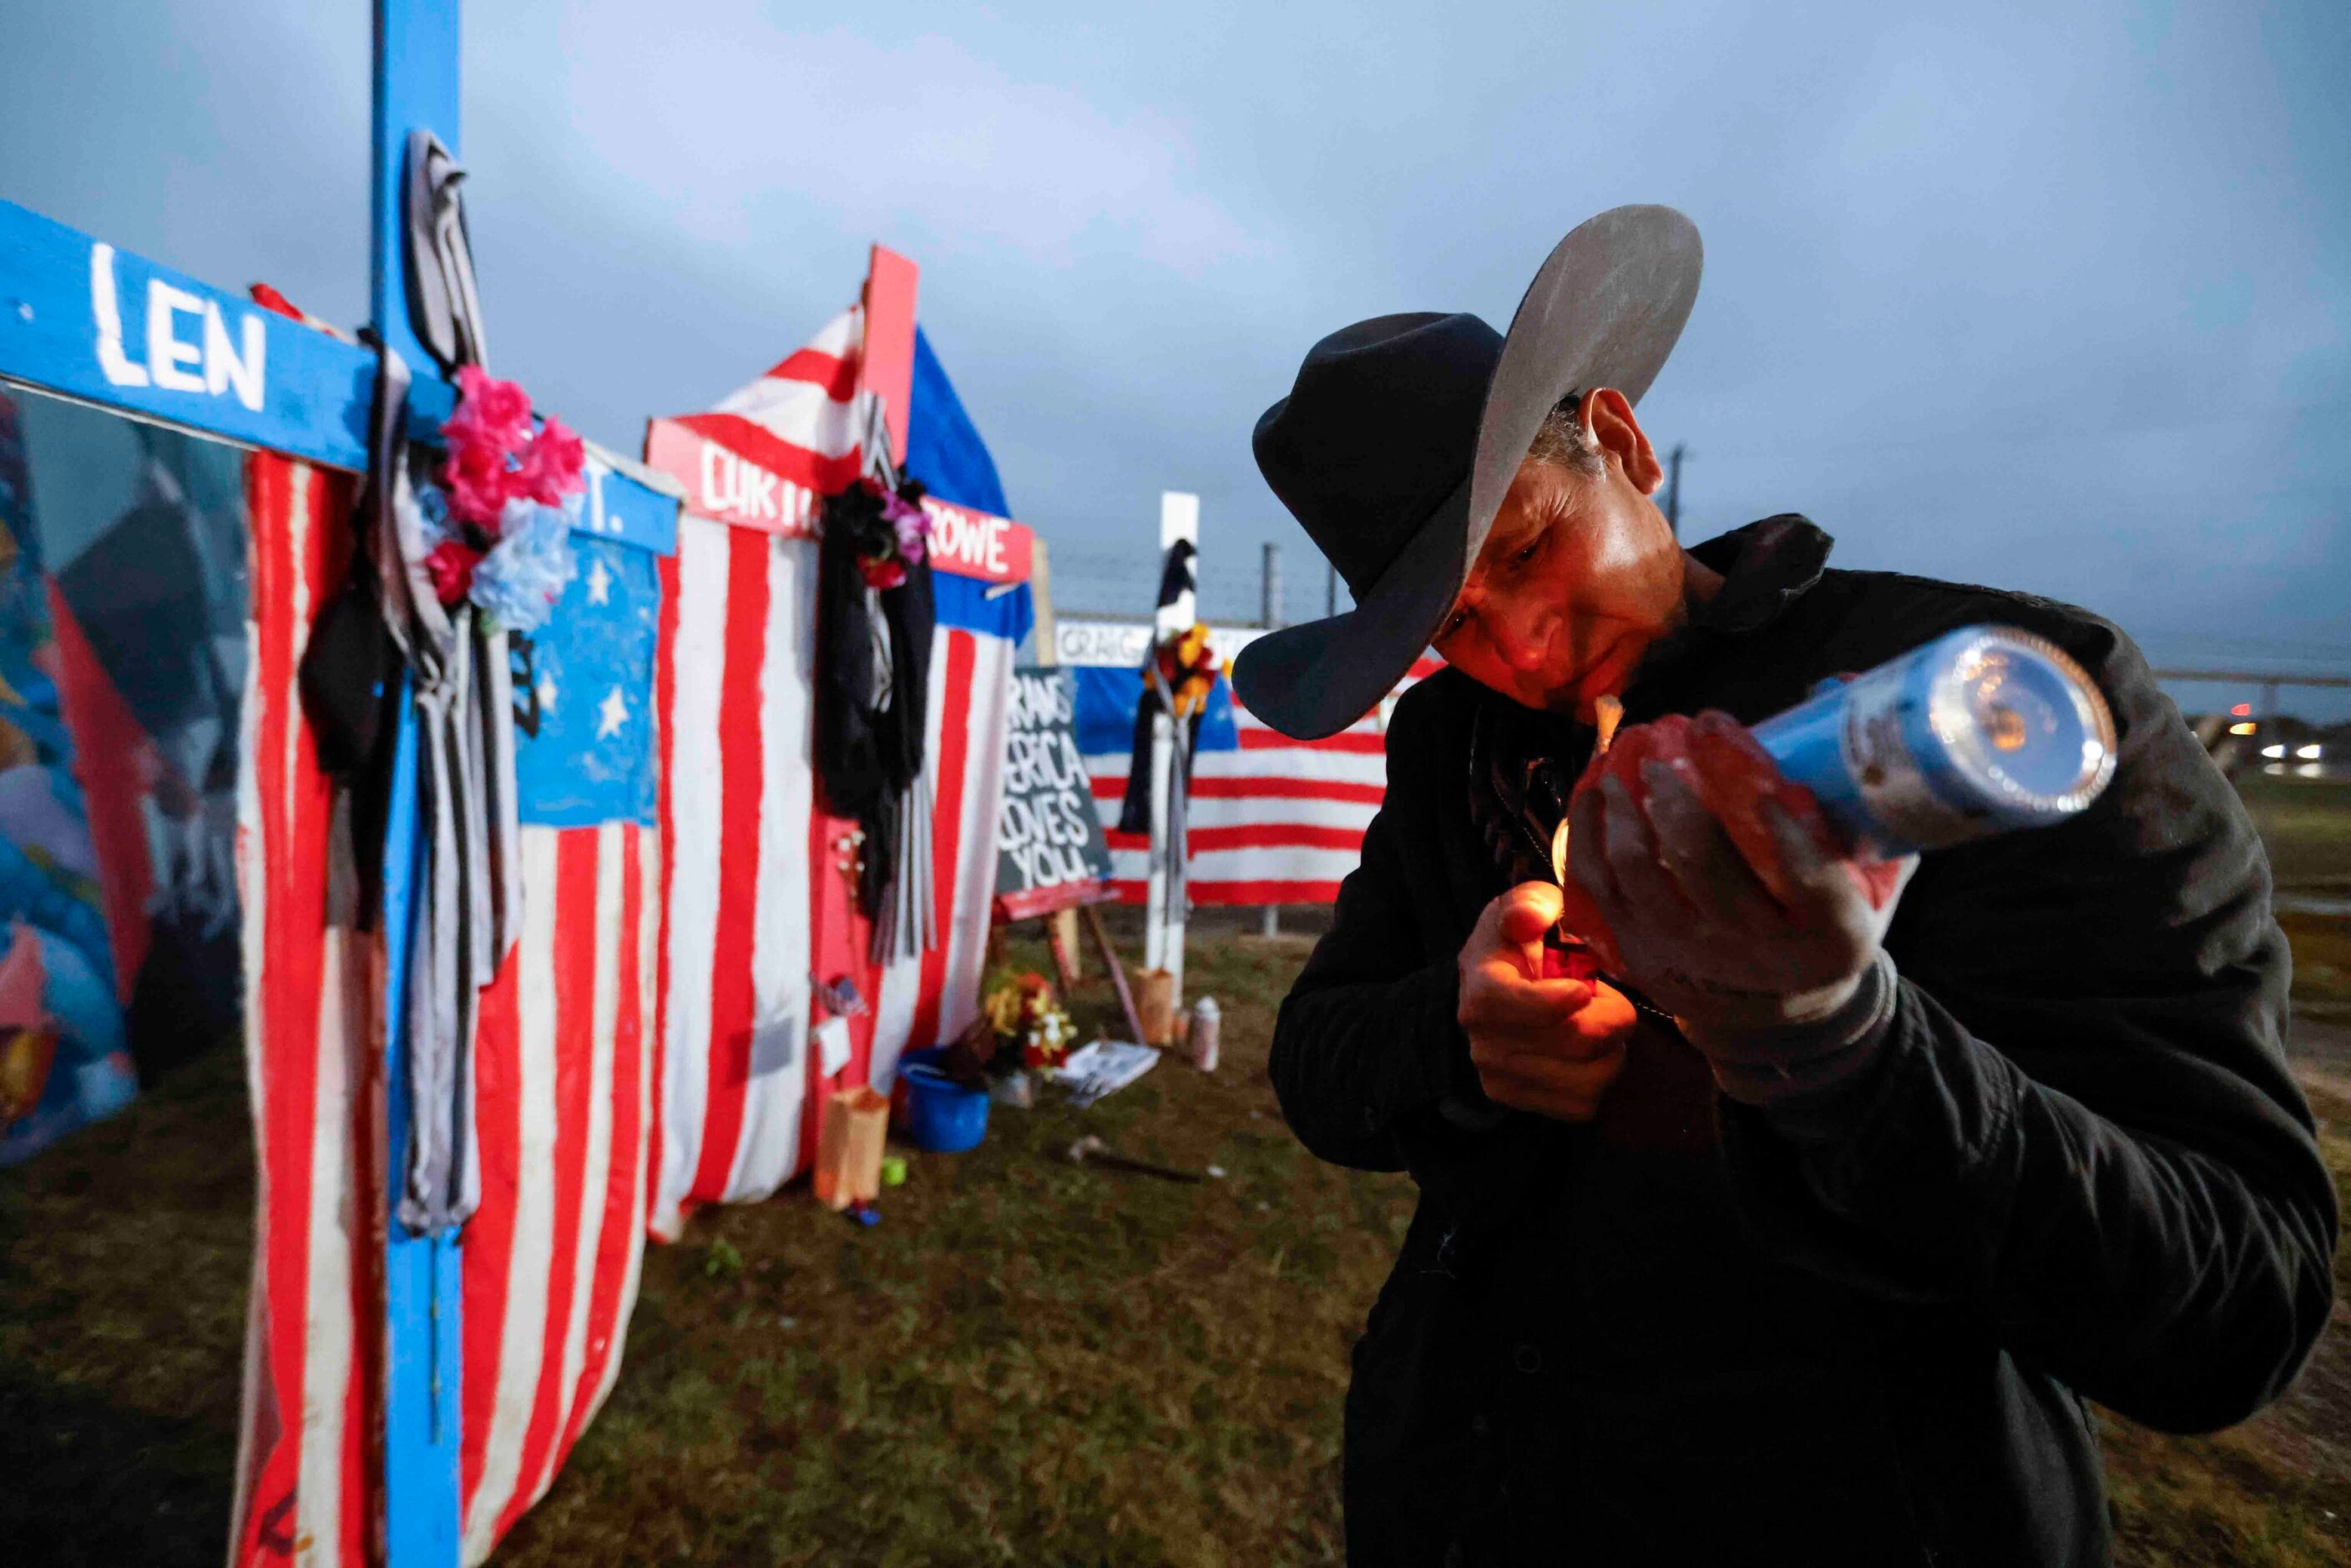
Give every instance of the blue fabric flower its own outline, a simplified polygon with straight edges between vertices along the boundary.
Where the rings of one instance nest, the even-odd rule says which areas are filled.
[[[545,624],[557,600],[577,573],[577,561],[569,538],[581,507],[581,497],[574,494],[559,507],[549,507],[521,499],[509,500],[502,517],[499,540],[474,571],[469,597],[503,629],[526,634],[534,633]]]

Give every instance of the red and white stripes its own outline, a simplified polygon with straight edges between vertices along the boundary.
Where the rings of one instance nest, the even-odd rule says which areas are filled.
[[[763,1198],[808,1164],[817,1104],[831,1089],[887,1079],[908,1044],[929,1045],[969,1022],[984,961],[1013,643],[949,605],[997,603],[960,573],[1025,577],[1029,537],[1018,525],[958,510],[949,532],[970,550],[936,556],[935,570],[970,592],[942,591],[930,668],[927,747],[939,944],[877,969],[865,961],[862,925],[848,913],[817,790],[810,695],[815,659],[816,497],[855,477],[876,409],[860,382],[865,314],[854,308],[709,413],[653,422],[647,458],[686,487],[677,557],[664,565],[664,604],[656,695],[664,744],[661,819],[667,880],[661,951],[659,1180],[647,1219],[654,1235],[673,1239],[695,1204]],[[811,971],[856,977],[872,1014],[852,1025],[847,1069],[827,1079],[813,1057]]]
[[[788,536],[681,515],[678,555],[663,563],[664,622],[656,697],[664,751],[660,818],[668,880],[663,934],[661,1174],[649,1220],[657,1236],[674,1238],[685,1206],[764,1197],[798,1169],[810,989],[809,824],[814,800],[812,706],[817,548],[804,505]]]
[[[1334,902],[1339,883],[1359,862],[1364,834],[1384,797],[1384,716],[1395,695],[1443,667],[1439,660],[1424,656],[1380,708],[1338,734],[1317,741],[1299,741],[1272,729],[1235,700],[1238,749],[1202,750],[1196,756],[1186,831],[1189,857],[1186,887],[1195,905]],[[1115,830],[1130,758],[1126,752],[1089,754],[1085,758],[1113,856],[1114,883],[1123,902],[1140,902],[1144,893],[1146,837]]]
[[[868,408],[855,383],[864,315],[854,308],[831,320],[814,340],[705,414],[653,423],[647,456],[688,486],[676,557],[663,562],[664,607],[655,693],[664,752],[660,812],[667,879],[661,946],[659,1175],[647,1221],[654,1236],[674,1239],[694,1205],[764,1198],[801,1166],[808,1092],[812,962],[810,822],[815,808],[813,728],[818,496],[857,476]]]
[[[816,339],[705,412],[653,423],[647,461],[672,471],[687,487],[687,507],[717,519],[787,532],[801,526],[809,492],[833,494],[859,477],[863,468],[862,437],[874,420],[871,396],[856,385],[864,337],[864,309],[854,306],[828,323]],[[680,473],[659,446],[669,430],[689,432],[704,440],[688,473]]]
[[[812,727],[817,497],[854,478],[877,405],[856,383],[863,317],[855,310],[710,413],[657,424],[650,442],[692,449],[672,469],[705,504],[680,517],[678,554],[665,560],[653,708],[661,770],[656,825],[522,826],[523,933],[480,1005],[472,1106],[483,1194],[460,1246],[463,1327],[458,1458],[463,1562],[477,1564],[547,1489],[616,1379],[648,1230],[672,1237],[693,1203],[763,1197],[806,1165],[809,1107],[829,1087],[810,1061],[811,967],[830,932],[819,921],[818,825]],[[350,485],[266,454],[249,460],[252,600],[239,822],[251,1093],[261,1186],[231,1563],[359,1567],[381,1550],[386,1187],[381,944],[359,931],[348,813],[318,767],[297,678],[310,626],[348,566]],[[983,584],[959,576],[934,635],[927,754],[941,941],[928,952],[862,976],[874,1008],[871,1052],[861,1039],[842,1083],[890,1074],[904,1047],[952,1035],[974,1010],[987,928],[1016,617]],[[962,518],[958,535],[994,580],[1024,574],[1029,536],[1008,521]]]
[[[593,827],[522,827],[523,929],[517,948],[483,996],[476,1051],[476,1125],[481,1145],[483,1200],[466,1230],[463,1249],[464,1378],[460,1474],[464,1563],[476,1564],[547,1488],[615,1378],[642,1264],[654,1094],[649,1024],[654,1016],[660,861],[656,830],[611,821]]]
[[[355,930],[356,898],[348,821],[336,790],[318,768],[297,675],[316,612],[340,580],[350,553],[350,482],[287,459],[258,453],[246,461],[251,591],[236,835],[246,985],[246,1051],[257,1158],[256,1223],[231,1557],[233,1568],[297,1560],[324,1567],[369,1562],[381,1496],[380,1446],[384,1191],[380,944]]]
[[[246,989],[248,1071],[259,1160],[258,1210],[231,1563],[355,1568],[375,1560],[382,1499],[385,1171],[381,942],[356,930],[357,899],[347,810],[318,765],[297,682],[309,626],[344,570],[350,542],[349,483],[266,454],[248,459],[251,601],[238,843]],[[523,827],[524,933],[482,1003],[474,1091],[484,1195],[462,1242],[464,1355],[460,1452],[465,1562],[476,1564],[548,1484],[615,1379],[641,1267],[655,1113],[653,1040],[662,870],[657,830],[619,821],[580,828]]]

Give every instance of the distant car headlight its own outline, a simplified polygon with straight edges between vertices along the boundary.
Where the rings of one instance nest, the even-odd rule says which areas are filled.
[[[2233,736],[2247,736],[2256,733],[2257,724],[2249,721],[2234,724],[2230,727],[2229,733]]]
[[[2261,754],[2265,758],[2283,758],[2285,754],[2285,747],[2282,745],[2272,745],[2262,748]]]
[[[2316,759],[2322,756],[2322,745],[2313,743],[2301,746],[2296,751],[2297,758],[2304,759]]]

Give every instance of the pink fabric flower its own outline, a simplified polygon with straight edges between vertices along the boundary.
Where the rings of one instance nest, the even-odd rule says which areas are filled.
[[[456,539],[444,539],[427,555],[423,563],[432,580],[436,595],[444,606],[453,605],[465,598],[470,588],[475,569],[482,557]]]
[[[578,439],[565,431],[539,459],[539,469],[527,478],[518,472],[513,456],[537,444],[532,433],[529,397],[517,383],[496,380],[473,365],[458,370],[459,405],[443,429],[449,449],[443,474],[452,516],[496,534],[507,503],[518,496],[532,496],[559,483],[563,458],[579,448]]]
[[[460,432],[477,433],[484,441],[509,451],[520,446],[529,438],[531,415],[529,398],[518,383],[494,379],[477,366],[461,366],[456,377],[461,395],[460,405],[447,426],[455,441]]]
[[[513,479],[514,492],[546,506],[559,506],[566,496],[584,490],[584,442],[552,416],[522,451]]]
[[[908,564],[924,559],[932,528],[928,515],[918,506],[910,503],[893,494],[885,495],[882,510],[883,517],[893,525],[899,557]]]

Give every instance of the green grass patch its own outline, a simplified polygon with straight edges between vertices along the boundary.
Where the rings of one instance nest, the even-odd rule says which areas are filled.
[[[2289,776],[2270,776],[2255,770],[2238,779],[2237,789],[2262,833],[2278,887],[2285,889],[2340,888],[2351,895],[2351,782],[2301,779]]]
[[[1320,1166],[1281,1127],[1262,1071],[1273,1006],[1307,946],[1301,939],[1233,938],[1193,948],[1188,988],[1225,1005],[1226,1063],[1208,1077],[1171,1058],[1134,1086],[1081,1114],[1051,1098],[1029,1113],[995,1107],[987,1141],[962,1156],[912,1155],[909,1184],[883,1195],[882,1225],[863,1230],[815,1208],[797,1188],[775,1202],[697,1216],[684,1244],[652,1254],[621,1385],[548,1500],[517,1529],[501,1563],[667,1560],[905,1563],[1339,1562],[1336,1464],[1347,1349],[1409,1218],[1409,1184]],[[1070,1165],[1065,1151],[1085,1131],[1128,1153],[1227,1175],[1197,1186]],[[1108,988],[1096,983],[1075,998],[1081,1024],[1110,1023]],[[1015,957],[1042,965],[1042,951],[1016,946]]]
[[[2293,999],[2297,1013],[2330,1023],[2351,1023],[2351,919],[2286,912],[2278,917],[2286,932],[2294,953]]]
[[[651,1250],[618,1388],[553,1488],[493,1560],[498,1563],[1317,1563],[1341,1561],[1337,1457],[1349,1346],[1400,1241],[1414,1197],[1407,1179],[1345,1172],[1314,1162],[1282,1127],[1262,1071],[1274,1008],[1309,946],[1303,938],[1196,940],[1188,988],[1224,1005],[1225,1066],[1205,1077],[1176,1059],[1091,1111],[995,1109],[987,1143],[963,1156],[912,1155],[909,1184],[883,1194],[882,1225],[862,1230],[817,1207],[798,1185],[770,1202],[698,1214],[680,1244]],[[9,1562],[216,1564],[231,1492],[253,1182],[240,1063],[224,1051],[29,1166],[0,1174],[0,1533]],[[2178,1440],[2108,1419],[2107,1442],[2124,1564],[2293,1568],[2351,1559],[2351,1343],[2338,1331],[2292,1394],[2256,1421],[2214,1437]],[[1066,1148],[1083,1131],[1144,1157],[1228,1173],[1197,1187],[1068,1164]],[[2351,1203],[2351,1103],[2320,1096],[2328,1155]],[[2340,922],[2292,927],[2304,972],[2339,960]],[[1114,1005],[1098,977],[1073,998],[1081,1025],[1109,1024]]]

